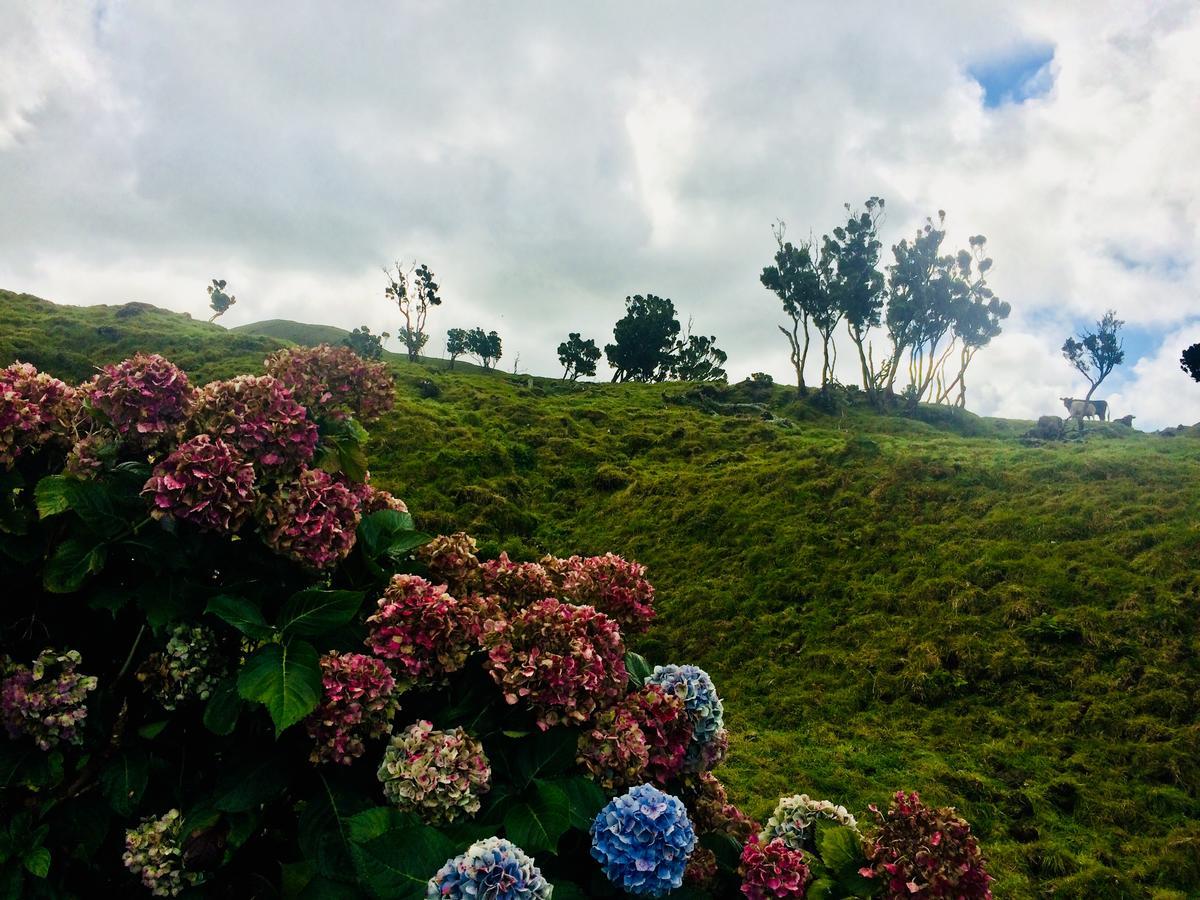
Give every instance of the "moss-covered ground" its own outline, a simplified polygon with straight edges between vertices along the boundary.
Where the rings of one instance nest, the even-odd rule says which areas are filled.
[[[426,530],[468,529],[492,552],[618,552],[646,563],[659,592],[660,622],[639,646],[653,660],[697,663],[711,673],[724,696],[733,745],[721,775],[748,811],[763,816],[779,794],[804,791],[862,810],[901,787],[956,807],[973,823],[991,861],[996,897],[1200,897],[1200,670],[1197,616],[1200,603],[1200,440],[1145,435],[1113,425],[1090,425],[1085,440],[1026,447],[1017,438],[1029,425],[923,408],[918,419],[877,415],[851,403],[827,413],[778,386],[769,397],[731,388],[722,402],[764,402],[783,423],[698,409],[691,385],[571,385],[395,362],[398,408],[373,430],[370,452],[375,481],[405,497]],[[0,296],[0,357],[20,356],[65,377],[78,377],[88,355],[116,359],[136,349],[161,351],[205,378],[258,369],[264,349],[225,342],[258,339],[158,312],[172,328],[156,332],[142,316],[109,347],[103,338],[85,346],[77,335],[97,313],[57,308],[13,338],[5,322],[12,294]]]

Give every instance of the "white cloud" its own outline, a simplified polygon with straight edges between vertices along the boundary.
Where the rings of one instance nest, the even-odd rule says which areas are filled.
[[[979,356],[969,375],[968,405],[979,412],[1034,417],[1079,387],[1057,350],[1066,334],[1113,306],[1127,322],[1161,337],[1162,348],[1113,378],[1142,427],[1174,423],[1183,407],[1152,398],[1167,386],[1177,338],[1197,314],[1193,285],[1200,257],[1200,123],[1191,111],[1200,92],[1200,10],[1192,2],[960,4],[935,10],[850,2],[817,14],[810,8],[690,3],[464,7],[436,2],[338,12],[303,4],[26,3],[0,1],[0,285],[71,303],[148,301],[201,314],[208,277],[227,277],[239,297],[230,324],[278,316],[391,330],[379,267],[398,256],[429,261],[447,298],[432,323],[435,344],[449,326],[482,324],[502,330],[509,358],[520,350],[523,369],[554,373],[557,341],[576,329],[604,343],[628,293],[665,294],[729,351],[731,376],[762,370],[790,379],[776,303],[756,279],[773,252],[769,224],[782,215],[796,234],[825,231],[837,223],[842,203],[879,193],[888,199],[887,244],[913,231],[925,215],[944,207],[955,243],[982,231],[996,260],[994,287],[1015,309],[1004,335]],[[1033,44],[1054,46],[1047,94],[988,110],[968,67]]]

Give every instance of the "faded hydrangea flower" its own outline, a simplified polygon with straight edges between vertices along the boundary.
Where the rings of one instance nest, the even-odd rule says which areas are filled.
[[[459,727],[446,731],[434,730],[430,721],[418,721],[391,739],[377,773],[387,799],[403,811],[413,812],[430,824],[447,824],[475,814],[480,810],[480,797],[490,789],[491,768],[480,743]]]
[[[227,533],[235,533],[253,512],[255,497],[255,477],[253,467],[233,448],[221,440],[202,434],[181,444],[156,466],[141,492],[150,496],[153,505],[151,515],[159,519],[170,517],[187,522],[205,530]]]
[[[385,662],[366,655],[354,653],[342,654],[332,651],[321,658],[323,694],[319,706],[306,720],[306,729],[316,743],[309,760],[316,763],[331,762],[348,765],[365,752],[364,740],[391,733],[393,719],[399,708],[395,680]]]
[[[819,819],[825,819],[846,827],[858,833],[858,827],[854,816],[843,806],[838,806],[827,800],[815,800],[803,794],[781,798],[759,836],[763,844],[779,838],[792,850],[803,850],[811,852],[815,849],[815,830],[812,825]]]
[[[199,391],[187,426],[191,434],[206,433],[229,444],[258,466],[274,471],[295,469],[311,460],[318,440],[317,425],[309,418],[307,410],[294,399],[291,390],[273,376],[241,375],[230,380],[210,382]]]
[[[692,739],[685,758],[683,770],[694,773],[711,769],[723,758],[728,745],[728,737],[723,725],[723,706],[708,674],[694,665],[668,665],[655,667],[646,683],[659,685],[665,692],[679,698],[684,704],[693,727]]]
[[[811,874],[801,853],[788,847],[783,841],[778,839],[762,843],[757,836],[753,836],[743,849],[739,870],[742,880],[741,893],[751,900],[769,900],[773,898],[802,898],[806,896]]]
[[[349,488],[318,469],[305,469],[296,478],[280,486],[258,506],[257,516],[263,540],[275,552],[318,570],[331,567],[346,557],[353,548],[360,516],[357,498]]]
[[[18,362],[0,370],[0,469],[9,469],[23,452],[38,450],[51,441],[67,443],[80,407],[80,398],[77,390],[26,363]]]
[[[649,784],[641,784],[609,802],[597,815],[591,827],[592,841],[591,856],[599,862],[607,878],[616,886],[631,894],[641,896],[662,896],[681,886],[688,859],[696,844],[696,836],[683,803],[677,798],[666,794]]]
[[[481,593],[502,597],[507,608],[517,608],[556,595],[557,591],[554,583],[543,566],[537,563],[518,563],[511,561],[503,551],[499,558],[481,563],[478,572]]]
[[[88,693],[97,688],[97,677],[80,675],[75,669],[81,662],[79,651],[71,650],[61,653],[47,648],[28,666],[17,664],[6,657],[0,671],[0,715],[10,738],[29,737],[45,752],[61,743],[82,744],[80,725],[87,715],[86,701]]]
[[[624,662],[625,650],[617,624],[590,607],[562,603],[554,599],[544,599],[518,612],[509,619],[484,632],[484,643],[488,650],[487,668],[511,705],[522,701],[532,707],[543,730],[559,723],[583,724],[599,709],[611,705],[624,695],[628,676]]]
[[[395,405],[394,384],[386,364],[365,361],[348,348],[322,344],[316,347],[295,347],[278,350],[265,360],[265,370],[292,390],[296,400],[317,417],[342,418],[351,415],[365,423],[372,422]]]
[[[472,844],[464,853],[447,861],[428,883],[426,894],[427,900],[550,900],[553,887],[543,878],[534,860],[518,847],[505,839],[491,837]]]
[[[206,626],[181,624],[173,627],[164,650],[150,655],[136,675],[166,710],[175,710],[179,703],[193,700],[206,701],[226,673],[226,663],[219,650],[217,637],[214,631]]]
[[[204,873],[185,870],[183,866],[181,840],[182,815],[178,809],[172,809],[160,817],[148,817],[137,827],[126,831],[124,864],[132,874],[140,876],[140,880],[153,896],[175,897],[186,888],[196,887],[205,881]]]
[[[477,547],[475,540],[463,531],[449,535],[438,536],[417,550],[417,556],[427,567],[434,582],[446,584],[450,591],[457,595],[466,595],[479,587],[479,561],[476,555]]]
[[[118,364],[106,366],[83,387],[93,408],[104,416],[120,436],[128,443],[140,449],[158,447],[166,440],[175,437],[190,410],[194,394],[183,371],[160,355],[140,353]]]
[[[729,800],[724,786],[717,777],[710,772],[703,772],[696,775],[686,775],[683,780],[681,794],[691,811],[693,823],[700,834],[714,833],[727,834],[744,843],[761,829],[759,824],[750,818]]]
[[[654,588],[645,578],[646,566],[609,553],[602,556],[587,557],[573,556],[566,559],[549,558],[542,563],[558,575],[561,581],[561,595],[575,604],[592,606],[617,621],[625,633],[638,633],[646,630],[655,614],[653,607]]]
[[[605,789],[623,788],[641,781],[650,760],[646,738],[632,710],[623,703],[597,712],[591,722],[584,728],[577,746],[577,760],[587,771],[592,780]]]

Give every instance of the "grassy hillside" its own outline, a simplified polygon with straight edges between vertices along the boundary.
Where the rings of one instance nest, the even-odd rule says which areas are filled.
[[[405,498],[427,530],[470,529],[495,553],[502,545],[524,556],[613,550],[646,562],[659,591],[660,622],[640,647],[658,661],[693,662],[710,671],[726,700],[733,749],[722,774],[736,799],[763,816],[779,794],[805,791],[861,810],[901,787],[959,807],[974,824],[990,856],[997,897],[1192,897],[1200,895],[1200,646],[1196,627],[1200,594],[1200,440],[1145,435],[1112,425],[1090,425],[1086,441],[1029,448],[1016,439],[1029,425],[925,408],[916,419],[876,416],[851,403],[830,414],[796,401],[783,387],[766,398],[737,387],[706,398],[687,385],[563,385],[396,362],[398,409],[373,430],[373,477]],[[228,367],[213,342],[189,361],[185,329],[173,317],[165,333],[140,332],[141,349],[158,350],[206,373],[240,368],[250,352],[229,347]],[[22,338],[48,360],[67,350],[115,359],[127,352],[80,340],[47,313]],[[0,356],[11,356],[7,327],[0,330]]]

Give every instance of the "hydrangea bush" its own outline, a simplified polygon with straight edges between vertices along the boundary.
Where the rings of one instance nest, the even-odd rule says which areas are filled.
[[[401,498],[369,482],[363,427],[394,401],[387,369],[336,347],[281,350],[266,362],[267,373],[191,388],[185,374],[163,357],[139,354],[73,387],[20,362],[0,371],[0,572],[9,602],[0,607],[0,887],[13,896],[347,896],[505,898],[659,896],[686,888],[694,896],[911,896],[988,897],[987,878],[974,836],[952,810],[929,810],[908,794],[862,832],[846,810],[801,796],[783,799],[764,829],[733,804],[713,770],[729,744],[713,679],[685,661],[654,666],[625,646],[653,617],[654,592],[641,565],[618,557],[489,558],[468,534],[422,534]]]

